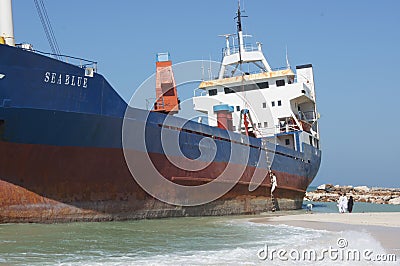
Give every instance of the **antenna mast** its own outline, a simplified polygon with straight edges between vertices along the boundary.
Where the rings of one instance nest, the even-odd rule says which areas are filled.
[[[238,44],[239,50],[235,46],[233,50],[229,48],[229,43],[228,34],[223,35],[226,39],[226,47],[224,50],[222,62],[219,73],[219,79],[223,79],[227,71],[227,67],[230,66],[234,68],[231,72],[230,76],[234,76],[235,73],[238,68],[242,71],[243,64],[252,63],[263,71],[272,71],[272,70],[264,56],[261,47],[261,43],[257,43],[257,49],[246,49],[244,41],[244,37],[251,37],[251,35],[244,35],[242,25],[242,18],[247,17],[241,14],[246,11],[241,11],[240,0],[238,0],[238,7],[236,17],[234,18],[237,25],[237,32]]]
[[[241,15],[240,0],[238,0],[238,7],[237,16],[234,18],[237,19],[237,31],[239,46],[239,64],[242,64],[242,54],[244,50],[244,44],[242,28],[242,23],[241,19],[242,17],[246,17],[248,16],[243,16]]]

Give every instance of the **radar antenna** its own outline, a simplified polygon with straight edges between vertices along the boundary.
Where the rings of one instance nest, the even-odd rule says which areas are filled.
[[[217,35],[220,37],[225,37],[226,42],[225,55],[229,55],[231,54],[230,45],[229,38],[232,36],[234,36],[234,34],[223,34],[221,35]],[[233,40],[234,42],[234,39]]]

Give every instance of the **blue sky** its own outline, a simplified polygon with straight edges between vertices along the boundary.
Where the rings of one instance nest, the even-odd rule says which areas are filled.
[[[261,41],[268,61],[272,67],[285,66],[285,50],[287,45],[291,65],[312,63],[314,67],[318,106],[321,116],[320,125],[323,154],[322,165],[314,184],[326,183],[400,187],[398,167],[400,146],[399,137],[400,127],[398,105],[400,97],[399,73],[400,53],[400,1],[395,0],[375,1],[281,1],[248,0],[243,3],[248,17],[244,19],[244,32],[254,36],[254,41]],[[165,51],[170,51],[174,63],[212,58],[218,62],[221,58],[221,50],[225,41],[217,35],[235,32],[234,16],[237,4],[236,0],[170,1],[149,0],[145,1],[92,1],[70,0],[66,1],[44,1],[62,53],[99,61],[99,71],[127,99],[139,85],[155,71],[155,53]],[[24,0],[14,0],[14,29],[17,42],[29,42],[38,50],[50,51],[33,2]]]

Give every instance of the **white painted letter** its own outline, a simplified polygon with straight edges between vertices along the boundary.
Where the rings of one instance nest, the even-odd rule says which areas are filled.
[[[56,80],[56,73],[52,73],[51,76],[51,83],[55,83],[56,82],[55,78]]]
[[[84,78],[83,81],[83,88],[87,88],[87,80],[88,82],[87,78]]]
[[[69,81],[70,77],[69,75],[66,75],[65,83],[63,84],[68,85],[69,85]]]
[[[46,83],[49,82],[50,78],[50,72],[46,72],[45,75],[44,83],[45,81]]]
[[[80,87],[81,85],[81,83],[82,77],[78,77],[77,80],[77,86]]]

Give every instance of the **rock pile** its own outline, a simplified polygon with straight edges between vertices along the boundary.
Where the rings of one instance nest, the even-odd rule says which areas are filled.
[[[339,194],[347,193],[345,194],[349,197],[351,194],[356,202],[364,202],[380,204],[400,204],[400,188],[385,188],[361,186],[343,186],[328,184],[324,184],[317,187],[316,191],[307,192],[304,199],[310,201],[331,202],[335,202],[339,199]]]

